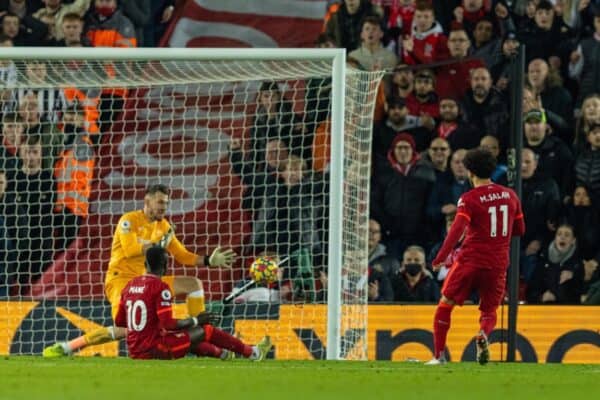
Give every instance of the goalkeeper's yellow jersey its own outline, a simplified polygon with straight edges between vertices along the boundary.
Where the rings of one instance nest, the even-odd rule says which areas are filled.
[[[113,279],[134,278],[145,273],[145,256],[142,252],[143,244],[157,243],[168,231],[171,227],[168,221],[164,218],[159,221],[150,221],[142,210],[125,213],[120,219],[114,234],[109,265],[105,281],[107,282]],[[189,252],[179,240],[173,235],[171,240],[165,248],[179,263],[186,265],[195,265],[198,258],[196,254]]]

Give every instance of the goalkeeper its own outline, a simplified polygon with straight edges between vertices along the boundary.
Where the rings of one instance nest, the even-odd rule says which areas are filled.
[[[172,228],[165,216],[169,200],[169,189],[163,185],[153,185],[147,189],[144,199],[144,209],[127,213],[120,218],[113,238],[110,261],[105,280],[105,294],[111,306],[111,314],[114,322],[118,309],[122,290],[132,278],[145,274],[145,253],[151,247],[157,245],[165,249],[180,263],[186,265],[214,267],[231,267],[237,255],[231,250],[215,249],[210,256],[202,256],[189,252],[175,236]],[[126,329],[115,326],[100,328],[70,341],[57,343],[44,349],[43,357],[58,357],[68,355],[89,346],[97,345],[124,338],[126,334]],[[175,295],[187,294],[186,302],[189,315],[196,316],[205,310],[203,283],[195,277],[181,276],[163,276],[162,280],[167,284]]]

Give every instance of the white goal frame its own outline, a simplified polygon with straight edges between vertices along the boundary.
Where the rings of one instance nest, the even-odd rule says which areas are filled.
[[[265,49],[249,48],[236,49],[232,48],[143,48],[76,48],[14,47],[2,49],[1,59],[26,60],[99,60],[122,61],[206,61],[210,60],[229,61],[285,61],[300,60],[304,61],[317,60],[330,61],[332,65],[331,73],[332,83],[330,188],[329,213],[328,273],[327,320],[327,360],[342,360],[341,350],[341,282],[343,255],[342,250],[343,214],[344,142],[346,55],[345,49],[308,49],[274,48]]]

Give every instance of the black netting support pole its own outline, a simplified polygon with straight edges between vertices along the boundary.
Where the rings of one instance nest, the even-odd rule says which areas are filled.
[[[508,185],[515,190],[520,199],[522,190],[521,171],[521,152],[523,145],[523,116],[522,111],[524,79],[525,75],[525,46],[520,46],[516,55],[512,61],[511,68],[510,92],[511,114],[511,126],[509,138],[509,146],[507,150],[508,176]],[[517,317],[519,289],[519,282],[520,238],[516,237],[512,239],[510,251],[510,264],[508,280],[509,295],[507,352],[506,361],[514,362],[516,358]]]

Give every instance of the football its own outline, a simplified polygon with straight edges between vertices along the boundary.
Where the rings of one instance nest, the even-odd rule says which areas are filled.
[[[255,282],[260,283],[272,283],[278,280],[278,271],[279,267],[275,258],[262,256],[256,259],[252,264],[250,268],[250,276]]]

